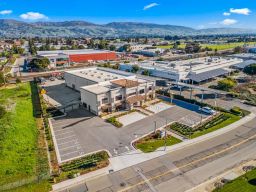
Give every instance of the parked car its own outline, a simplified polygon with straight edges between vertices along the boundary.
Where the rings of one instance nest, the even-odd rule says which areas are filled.
[[[208,114],[212,115],[216,113],[217,112],[209,107],[203,107],[199,109],[201,110],[201,111],[207,114]]]
[[[51,81],[55,81],[55,78],[54,77],[50,77],[49,80]]]
[[[39,83],[44,84],[46,81],[46,79],[42,77],[39,77],[38,80]]]

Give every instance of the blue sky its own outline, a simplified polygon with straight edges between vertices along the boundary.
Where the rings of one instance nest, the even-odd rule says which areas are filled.
[[[182,25],[197,28],[230,27],[249,28],[256,28],[256,0],[125,0],[72,0],[74,1],[66,0],[0,0],[0,18],[9,18],[32,22],[43,20],[51,21],[72,20],[85,20],[101,24],[116,21],[130,21],[167,24]]]

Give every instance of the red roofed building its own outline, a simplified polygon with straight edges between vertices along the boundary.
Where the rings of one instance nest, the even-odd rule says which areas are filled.
[[[69,66],[71,62],[72,63],[81,63],[91,61],[105,61],[116,60],[117,56],[115,52],[110,51],[106,50],[94,50],[86,49],[83,49],[79,50],[65,50],[45,51],[39,51],[37,52],[38,56],[45,57],[47,57],[50,61],[50,68],[65,67]]]

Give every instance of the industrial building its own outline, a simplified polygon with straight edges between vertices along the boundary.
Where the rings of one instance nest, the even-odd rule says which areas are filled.
[[[40,57],[47,57],[50,61],[50,68],[66,67],[74,63],[80,63],[94,61],[103,61],[116,60],[117,57],[115,52],[110,51],[106,50],[94,50],[86,49],[82,49],[80,50],[64,50],[44,51],[38,51],[37,54]]]
[[[126,63],[120,64],[120,70],[127,71],[131,71],[134,64],[140,66],[140,71],[148,70],[149,74],[152,76],[159,77],[167,79],[178,82],[194,83],[198,83],[220,76],[229,74],[233,70],[229,67],[243,62],[243,59],[233,58],[211,57],[205,57],[201,58],[177,61],[166,62],[168,61],[147,61],[131,63]]]
[[[134,75],[125,72],[114,70],[102,68],[88,68],[81,70],[76,70],[65,72],[64,76],[65,80],[67,86],[81,92],[81,102],[85,108],[96,115],[100,115],[105,112],[109,112],[118,111],[124,109],[130,110],[135,106],[142,106],[145,101],[155,98],[155,82],[141,78],[138,78]]]

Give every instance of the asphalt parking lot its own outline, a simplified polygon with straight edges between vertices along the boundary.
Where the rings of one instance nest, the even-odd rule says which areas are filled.
[[[75,158],[85,154],[101,150],[105,150],[109,151],[111,155],[116,156],[134,149],[133,148],[130,143],[137,138],[149,133],[155,129],[155,121],[158,128],[168,123],[181,120],[185,121],[184,117],[195,119],[196,116],[199,121],[201,115],[197,106],[181,103],[181,107],[177,105],[168,109],[128,125],[121,128],[117,128],[101,119],[101,118],[94,115],[82,108],[71,111],[67,113],[67,116],[51,120],[61,161],[65,161],[69,159]],[[203,118],[207,117],[203,114]],[[183,107],[191,109],[189,110]]]

